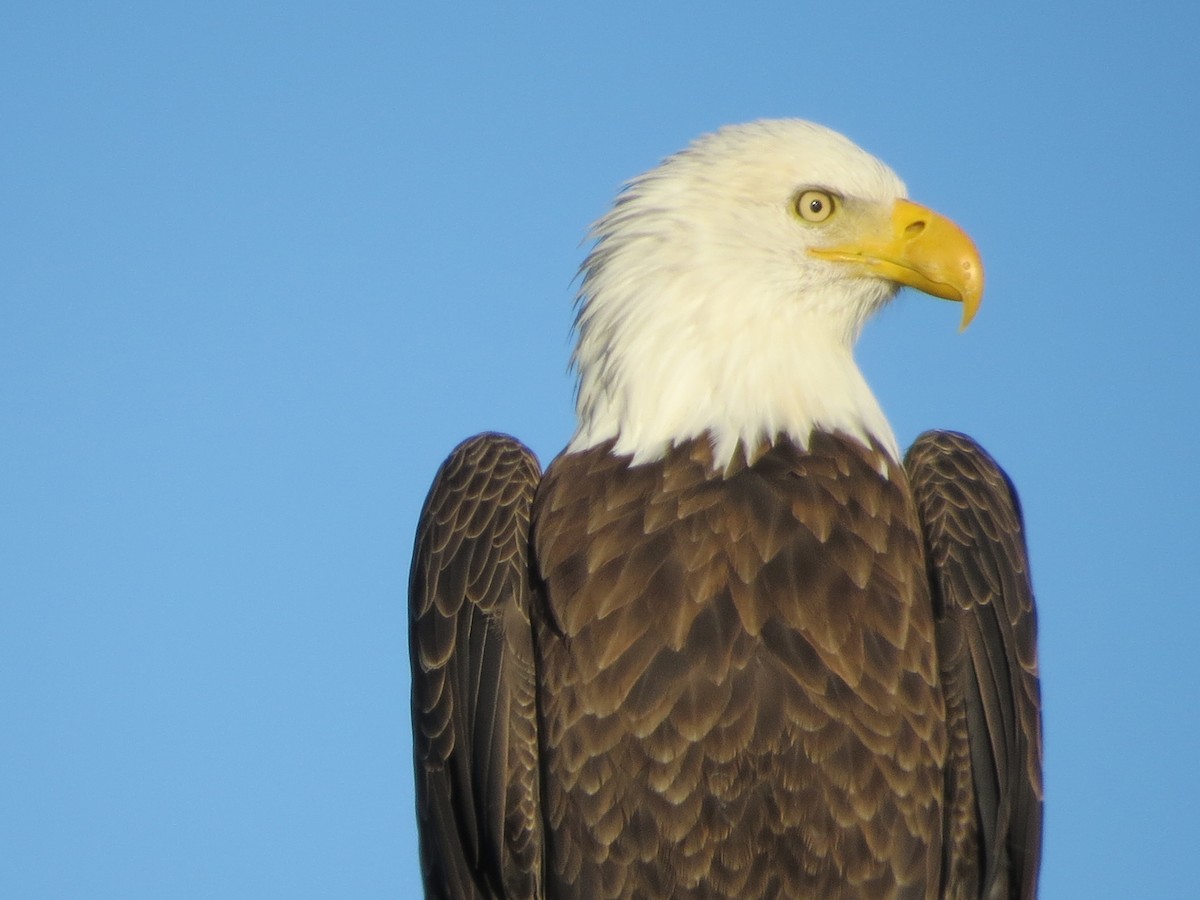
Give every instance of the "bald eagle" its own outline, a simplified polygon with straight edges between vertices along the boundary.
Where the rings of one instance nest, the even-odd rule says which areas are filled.
[[[483,433],[456,447],[436,476],[420,519],[410,580],[410,638],[417,803],[425,890],[431,898],[1026,898],[1036,893],[1042,819],[1041,732],[1034,607],[1018,498],[1006,475],[972,439],[952,432],[926,432],[902,459],[893,433],[852,357],[862,324],[905,286],[962,303],[964,327],[982,299],[983,270],[974,244],[955,223],[907,199],[904,185],[888,167],[837,133],[800,120],[731,126],[706,136],[630,183],[596,225],[584,267],[577,319],[578,431],[543,474],[533,453],[512,437]]]

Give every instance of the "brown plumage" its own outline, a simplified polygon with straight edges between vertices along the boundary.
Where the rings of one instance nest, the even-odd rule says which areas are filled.
[[[418,800],[426,890],[435,897],[1030,897],[1036,880],[1040,821],[1040,741],[1033,612],[1016,497],[992,460],[962,435],[924,435],[907,455],[908,477],[879,449],[839,436],[816,435],[807,452],[784,440],[715,472],[708,442],[690,441],[657,462],[635,465],[603,448],[560,456],[541,480],[531,453],[511,438],[484,434],[459,446],[438,475],[422,517],[412,575],[412,642]]]

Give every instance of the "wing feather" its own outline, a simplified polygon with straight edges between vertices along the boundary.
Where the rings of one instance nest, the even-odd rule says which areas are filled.
[[[542,847],[538,800],[534,654],[530,610],[533,594],[529,562],[530,510],[540,476],[538,461],[526,447],[508,436],[484,433],[457,446],[438,472],[420,517],[410,579],[410,646],[417,799],[426,896],[442,898],[538,897]]]
[[[996,462],[969,437],[951,432],[930,432],[920,436],[906,456],[906,464],[924,530],[935,606],[938,614],[938,646],[951,738],[951,756],[947,774],[947,895],[992,898],[1035,898],[1040,858],[1043,795],[1041,712],[1036,643],[1036,618],[1021,511],[1016,491]]]

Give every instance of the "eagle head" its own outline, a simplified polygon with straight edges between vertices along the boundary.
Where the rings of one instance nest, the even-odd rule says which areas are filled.
[[[866,320],[906,285],[963,304],[963,327],[972,319],[983,293],[983,267],[973,242],[955,223],[907,199],[905,185],[891,169],[839,133],[802,120],[774,120],[727,127],[704,137],[629,183],[591,232],[595,242],[583,265],[577,318],[578,430],[569,449],[578,451],[612,439],[614,452],[631,456],[634,463],[657,459],[673,444],[708,434],[718,465],[729,459],[740,442],[749,450],[784,435],[804,447],[814,430],[838,431],[866,442],[874,439],[897,456],[891,429],[853,359],[853,346]]]

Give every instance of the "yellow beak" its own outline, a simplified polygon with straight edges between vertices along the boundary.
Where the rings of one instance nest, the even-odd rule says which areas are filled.
[[[963,314],[960,330],[966,328],[978,310],[984,290],[984,271],[978,251],[969,236],[954,222],[922,206],[903,199],[895,202],[889,224],[879,233],[868,233],[846,244],[824,248],[814,248],[809,252],[820,258],[855,265],[864,275],[882,278],[912,287],[934,296],[963,303]]]

